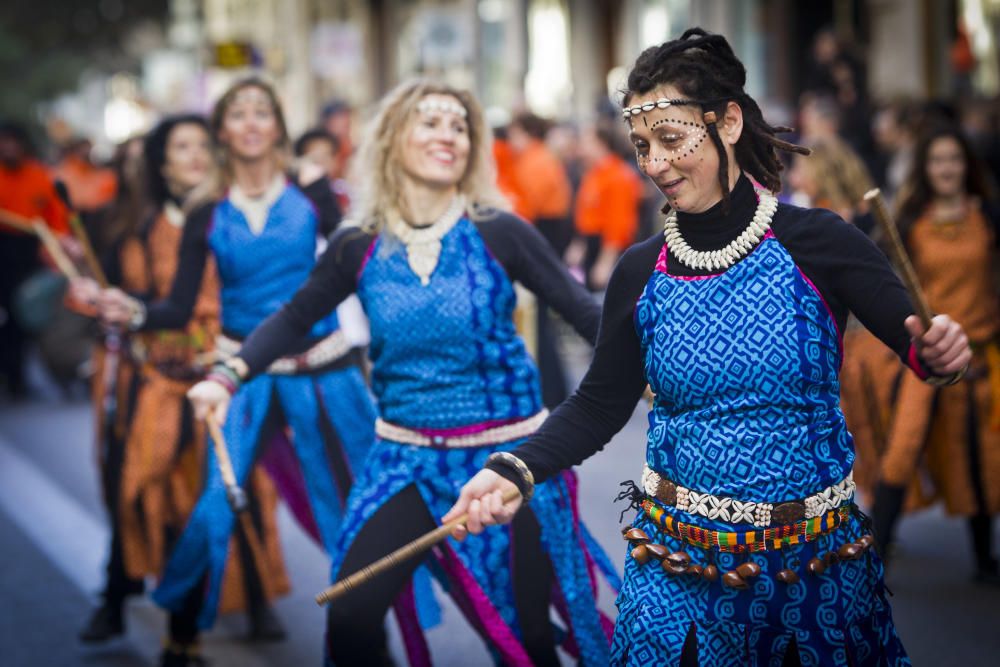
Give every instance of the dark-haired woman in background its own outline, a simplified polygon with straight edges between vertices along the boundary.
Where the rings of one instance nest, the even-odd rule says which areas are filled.
[[[189,322],[183,329],[131,333],[119,355],[131,372],[119,377],[117,422],[99,430],[108,443],[102,473],[112,525],[112,540],[104,600],[81,633],[82,641],[103,641],[124,631],[122,604],[125,593],[140,590],[143,577],[160,575],[167,557],[194,506],[204,481],[206,435],[201,424],[195,423],[184,394],[205,373],[219,328],[219,284],[213,261],[209,263]],[[215,172],[208,123],[199,115],[180,115],[165,119],[146,136],[134,161],[142,164],[122,171],[147,179],[145,183],[125,181],[109,222],[120,232],[109,268],[109,279],[124,290],[154,300],[167,297],[173,284],[186,217],[182,209],[191,192]],[[263,592],[284,593],[289,586],[280,555],[275,519],[277,493],[266,475],[257,471],[249,490],[267,552],[272,556],[266,584],[260,583],[245,545],[231,545],[220,607],[223,612],[244,608],[249,612],[251,638],[272,639],[284,636]],[[87,280],[74,283],[74,298],[96,298],[96,285]],[[103,391],[98,380],[94,399],[101,411]]]
[[[638,514],[623,535],[629,543],[611,663],[615,665],[909,665],[883,592],[881,564],[853,499],[853,446],[839,407],[840,331],[852,311],[922,377],[956,380],[971,355],[960,327],[943,314],[923,333],[905,291],[879,250],[861,232],[829,211],[779,205],[773,193],[780,188],[777,148],[804,151],[777,138],[755,101],[743,91],[747,72],[723,37],[692,28],[679,39],[643,51],[629,76],[624,111],[639,165],[669,199],[664,236],[635,245],[623,255],[610,280],[594,360],[578,391],[521,447],[494,457],[467,485],[445,521],[468,509],[470,532],[511,519],[521,502],[502,505],[502,493],[515,486],[528,498],[533,485],[600,450],[627,421],[648,382],[654,393],[641,486],[632,491]]]
[[[877,536],[882,544],[890,544],[908,486],[919,464],[926,468],[934,490],[922,489],[923,501],[940,496],[950,514],[967,517],[975,560],[975,580],[1000,586],[1000,572],[993,544],[993,519],[1000,510],[1000,299],[996,271],[1000,257],[1000,218],[993,204],[982,167],[959,129],[945,126],[929,130],[918,142],[913,168],[900,193],[900,229],[932,311],[948,312],[963,326],[972,344],[973,359],[965,382],[953,387],[935,388],[915,382],[912,377],[903,377],[894,403],[894,418],[879,465],[880,483],[876,489],[873,518]]]

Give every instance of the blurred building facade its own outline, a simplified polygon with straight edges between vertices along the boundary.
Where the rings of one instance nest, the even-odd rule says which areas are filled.
[[[726,35],[749,68],[748,91],[768,106],[794,106],[806,78],[812,40],[819,29],[831,28],[845,40],[866,45],[858,56],[867,66],[869,90],[873,98],[949,96],[959,90],[990,96],[998,94],[997,35],[1000,31],[1000,0],[600,0],[171,0],[162,40],[147,54],[131,88],[122,83],[122,73],[109,73],[108,105],[117,97],[117,126],[105,134],[114,141],[143,122],[127,116],[149,110],[205,109],[233,79],[257,72],[275,83],[286,103],[290,128],[296,133],[313,124],[321,104],[336,97],[362,111],[399,80],[417,74],[439,77],[476,90],[496,123],[512,110],[526,107],[546,117],[587,119],[602,105],[610,107],[632,61],[646,47],[674,37],[693,24]],[[964,60],[956,56],[956,44],[964,39]]]

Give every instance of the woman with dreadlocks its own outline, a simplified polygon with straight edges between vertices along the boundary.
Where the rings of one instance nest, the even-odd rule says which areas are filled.
[[[851,311],[919,375],[933,381],[957,380],[971,357],[962,328],[942,314],[923,332],[906,292],[877,248],[859,231],[828,211],[777,205],[780,164],[774,149],[805,151],[774,137],[787,129],[767,125],[757,104],[744,91],[746,72],[725,38],[692,28],[679,39],[643,51],[629,76],[624,113],[640,166],[667,197],[665,240],[654,237],[627,250],[610,280],[594,360],[578,391],[519,448],[494,455],[466,486],[445,521],[469,510],[468,532],[479,533],[485,525],[510,521],[522,501],[502,505],[502,494],[515,485],[527,499],[533,485],[598,451],[627,421],[647,382],[654,392],[642,485],[631,492],[639,512],[623,535],[629,544],[611,659],[613,665],[909,665],[883,592],[882,568],[864,519],[853,503],[853,446],[838,403],[840,332]]]

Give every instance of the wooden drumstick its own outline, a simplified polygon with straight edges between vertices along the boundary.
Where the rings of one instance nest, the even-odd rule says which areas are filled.
[[[888,241],[891,258],[896,265],[902,280],[910,296],[917,314],[921,320],[925,330],[930,328],[933,315],[921,288],[914,268],[899,234],[897,226],[893,220],[880,190],[876,188],[867,192],[864,196],[864,200],[870,205],[872,213]]]
[[[58,268],[67,278],[74,279],[80,277],[79,271],[70,259],[65,253],[58,240],[45,223],[39,219],[33,222],[33,227],[35,232],[38,236],[46,250],[52,258]]]
[[[205,419],[210,433],[223,482],[226,488],[227,498],[238,519],[240,527],[246,539],[265,599],[271,599],[272,595],[268,579],[265,575],[265,567],[267,563],[264,550],[250,514],[245,493],[238,484],[226,443],[219,424],[210,412]]]
[[[84,226],[78,215],[74,213],[69,218],[71,230],[81,245],[84,253],[85,260],[92,275],[101,288],[105,288],[109,287],[109,283],[97,257]]]
[[[382,573],[409,559],[422,554],[451,535],[456,527],[465,525],[469,519],[466,513],[442,525],[335,583],[315,596],[316,603],[321,606],[330,602],[347,592],[373,579]],[[508,490],[503,496],[503,504],[509,503],[522,496],[517,488]]]

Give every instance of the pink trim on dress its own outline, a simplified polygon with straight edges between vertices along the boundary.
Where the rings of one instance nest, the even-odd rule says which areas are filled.
[[[916,347],[911,341],[907,356],[907,364],[920,380],[925,380],[931,375],[921,362],[917,353]]]
[[[466,615],[472,615],[470,622],[481,627],[493,646],[500,654],[502,664],[514,667],[531,667],[532,661],[509,625],[503,620],[498,611],[450,545],[444,543],[434,549],[435,557],[453,584],[452,595],[459,599],[459,608],[465,608]]]
[[[356,275],[356,280],[360,281],[363,272],[374,251],[375,246],[379,238],[377,235],[371,242],[367,249]]]
[[[452,437],[479,433],[491,429],[523,421],[528,418],[516,417],[515,418],[492,420],[484,422],[456,427],[439,429],[427,428],[420,428],[406,427],[428,437]]]
[[[838,350],[842,363],[844,355],[843,337],[840,328],[831,308],[820,291],[804,272],[797,264],[796,268],[801,276],[809,286],[817,295],[825,308],[830,319],[833,324],[836,331],[838,343]]]

